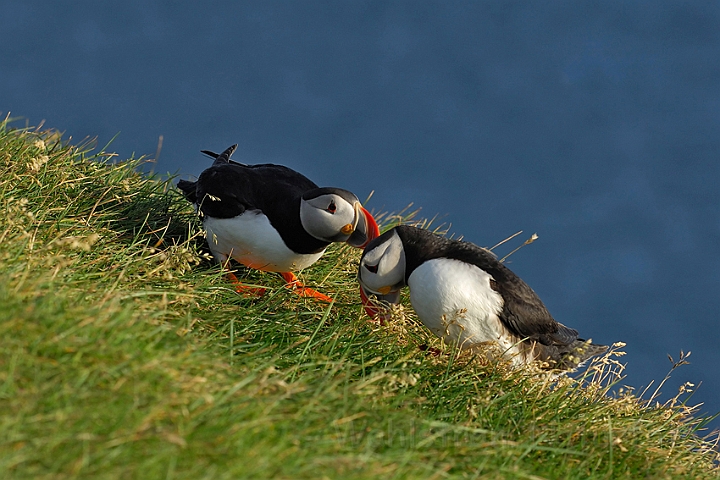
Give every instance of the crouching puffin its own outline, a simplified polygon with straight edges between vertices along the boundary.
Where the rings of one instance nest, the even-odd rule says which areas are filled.
[[[373,293],[380,302],[399,303],[399,291],[405,286],[409,287],[411,304],[424,325],[447,342],[457,343],[462,349],[495,344],[503,355],[515,365],[523,365],[539,359],[550,369],[574,369],[586,360],[607,350],[608,346],[598,345],[578,338],[578,332],[556,321],[532,289],[494,256],[491,252],[468,242],[452,240],[412,226],[398,226],[369,242],[361,258],[358,275],[363,303],[368,314],[373,317],[381,313],[381,303],[376,303],[368,297]]]
[[[357,197],[349,191],[337,188],[321,188],[301,174],[281,165],[268,164],[248,165],[233,161],[230,157],[238,145],[234,145],[219,154],[208,151],[201,152],[215,159],[211,167],[203,171],[196,182],[179,180],[178,187],[196,208],[203,221],[209,247],[215,259],[224,265],[230,257],[250,268],[280,273],[289,285],[300,295],[313,297],[330,302],[330,298],[302,285],[292,272],[306,268],[316,262],[331,242],[345,242],[360,249],[380,234],[373,216],[362,207]],[[236,284],[238,292],[261,294],[265,291],[242,286],[235,276],[229,273],[231,280]]]

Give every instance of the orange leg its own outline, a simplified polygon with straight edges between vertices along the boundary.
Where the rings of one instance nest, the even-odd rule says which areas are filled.
[[[287,283],[286,287],[291,289],[300,296],[307,297],[312,297],[328,303],[332,302],[331,298],[323,294],[303,285],[296,276],[296,275],[291,272],[280,272],[280,274]]]
[[[226,276],[235,287],[235,291],[238,293],[249,296],[261,297],[265,294],[266,290],[265,288],[253,287],[247,286],[241,283],[235,275],[235,274],[231,272],[227,272]]]

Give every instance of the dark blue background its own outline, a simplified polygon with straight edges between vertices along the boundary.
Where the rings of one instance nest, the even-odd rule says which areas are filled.
[[[370,209],[397,211],[413,201],[427,218],[438,214],[466,239],[487,247],[520,229],[526,232],[516,243],[537,231],[541,240],[512,256],[511,267],[538,292],[556,318],[599,342],[626,341],[627,383],[639,388],[662,378],[671,366],[666,355],[692,350],[691,365],[676,371],[663,397],[672,396],[682,382],[704,383],[690,403],[705,402],[705,412],[720,411],[718,324],[720,272],[720,3],[636,2],[254,2],[190,2],[124,1],[112,6],[89,2],[0,1],[3,47],[0,53],[0,110],[65,131],[75,139],[97,135],[102,146],[120,131],[111,148],[124,159],[134,153],[154,157],[160,135],[164,140],[155,171],[196,175],[209,164],[199,149],[219,150],[239,142],[236,158],[247,163],[276,162],[298,169],[320,184],[350,188],[362,198],[375,189]]]

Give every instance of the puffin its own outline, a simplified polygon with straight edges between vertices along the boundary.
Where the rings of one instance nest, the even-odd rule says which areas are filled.
[[[469,242],[450,239],[413,226],[401,225],[393,228],[368,243],[359,262],[358,276],[361,298],[366,312],[372,317],[388,318],[382,309],[385,303],[398,304],[402,287],[409,287],[411,304],[421,322],[436,335],[448,343],[456,343],[462,350],[492,345],[496,349],[483,349],[492,357],[504,357],[515,367],[539,361],[542,368],[550,370],[573,370],[592,357],[606,351],[609,347],[579,338],[578,332],[556,321],[533,290],[489,251]]]
[[[303,175],[285,166],[273,164],[248,165],[232,160],[231,156],[237,147],[237,143],[219,154],[205,150],[200,151],[214,159],[213,165],[203,171],[196,181],[180,180],[177,185],[187,200],[193,204],[202,220],[211,253],[218,262],[225,266],[230,258],[252,269],[280,273],[290,288],[300,295],[330,302],[330,297],[302,285],[294,273],[315,263],[332,242],[344,242],[354,247],[363,248],[371,240],[379,236],[379,229],[373,217],[361,204],[356,195],[340,188],[320,187]],[[265,290],[242,285],[230,271],[227,275],[240,293],[262,295]]]

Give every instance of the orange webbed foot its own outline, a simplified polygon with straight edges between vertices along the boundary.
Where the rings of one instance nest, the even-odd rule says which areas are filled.
[[[247,296],[260,297],[266,293],[266,289],[261,287],[252,287],[242,284],[232,272],[227,272],[226,275],[227,277],[234,286],[236,292]]]
[[[311,297],[328,303],[333,302],[331,298],[313,289],[304,286],[297,277],[296,275],[291,272],[280,272],[280,274],[287,283],[286,288],[290,289],[297,294],[303,297]]]

